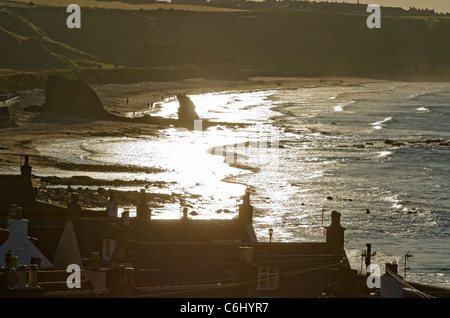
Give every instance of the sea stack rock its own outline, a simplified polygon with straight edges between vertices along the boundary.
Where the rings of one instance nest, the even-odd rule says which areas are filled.
[[[177,97],[179,103],[178,114],[178,122],[179,126],[186,128],[191,130],[194,129],[194,121],[198,119],[199,119],[199,117],[195,109],[195,105],[189,97],[188,97],[184,94],[178,94]]]
[[[110,119],[114,116],[107,112],[104,108],[98,96],[92,88],[82,80],[71,80],[59,77],[60,76],[49,76],[46,82],[45,94],[46,98],[44,103],[42,106],[42,111],[46,112],[72,116],[96,119]]]

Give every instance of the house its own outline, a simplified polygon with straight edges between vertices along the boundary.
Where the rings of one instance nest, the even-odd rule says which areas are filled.
[[[23,217],[28,219],[32,217],[36,219],[38,218],[45,219],[45,222],[54,222],[60,219],[64,221],[66,208],[53,204],[51,204],[37,200],[35,194],[35,190],[32,181],[32,168],[29,163],[29,156],[24,156],[24,162],[20,167],[20,174],[14,175],[0,175],[0,227],[6,228],[7,224],[7,217],[11,210],[11,206],[15,205],[22,208],[22,213]]]
[[[21,218],[21,210],[20,206],[8,221],[9,227],[9,232],[8,239],[0,245],[0,255],[10,255],[9,261],[15,260],[14,261],[16,265],[29,265],[33,258],[39,258],[41,266],[46,267],[53,267],[53,265],[28,237],[28,225],[29,221]],[[8,258],[0,258],[0,266],[4,266]]]
[[[175,220],[153,219],[143,191],[137,209],[136,217],[131,217],[127,211],[117,216],[117,207],[112,198],[107,204],[104,213],[90,215],[83,210],[79,203],[77,194],[73,192],[71,200],[65,209],[57,209],[50,212],[42,207],[31,206],[26,216],[22,208],[19,216],[9,211],[8,223],[12,224],[18,219],[29,226],[28,233],[22,233],[37,249],[33,255],[26,255],[27,261],[17,264],[8,262],[0,274],[4,293],[13,297],[20,294],[14,288],[25,283],[18,278],[18,266],[26,266],[30,276],[37,274],[37,282],[31,284],[40,286],[39,295],[46,297],[75,297],[78,291],[78,297],[184,297],[257,297],[302,298],[327,296],[350,297],[357,293],[357,272],[351,269],[344,248],[344,228],[340,223],[340,213],[333,211],[331,224],[326,229],[326,238],[324,242],[258,242],[253,227],[253,208],[248,190],[243,197],[234,219],[202,220],[191,219],[186,208],[181,218]],[[63,278],[69,275],[65,270],[70,264],[79,266],[82,273],[83,283],[80,289],[69,289]],[[29,190],[31,169],[27,159],[21,170],[21,181]],[[29,192],[27,198],[31,202],[18,201],[22,203],[37,203]],[[36,264],[39,270],[34,274]],[[12,204],[13,209],[20,206]]]
[[[343,248],[343,240],[331,241],[339,234],[343,234],[343,229],[340,225],[340,215],[334,211],[332,224],[327,228],[328,235],[326,242],[296,243],[283,243],[248,241],[210,241],[184,242],[132,241],[132,253],[123,252],[120,259],[129,261],[123,266],[134,266],[136,281],[136,286],[142,287],[141,296],[154,297],[277,297],[281,298],[302,297],[318,297],[327,291],[343,297],[344,289],[348,293],[356,293],[356,271],[351,270]],[[344,273],[351,273],[347,282],[337,281]],[[341,285],[331,292],[329,284],[334,280]]]
[[[35,197],[35,193],[32,185],[31,176],[31,170],[32,168],[29,164],[29,157],[26,155],[24,164],[20,168],[20,175],[0,175],[0,214],[2,219],[6,217],[10,210],[11,205],[14,204],[21,207],[25,210],[33,210],[37,208],[37,203]]]

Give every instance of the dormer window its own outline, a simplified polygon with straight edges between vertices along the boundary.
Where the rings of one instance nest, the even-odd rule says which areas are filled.
[[[258,271],[258,290],[277,290],[279,287],[279,268],[275,267],[261,267]]]

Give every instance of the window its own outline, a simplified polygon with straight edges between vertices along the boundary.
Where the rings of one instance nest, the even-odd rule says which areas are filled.
[[[266,267],[264,268],[259,268],[258,275],[258,289],[261,290],[274,290],[278,289],[279,268],[270,267]]]
[[[103,259],[109,261],[113,254],[115,247],[115,240],[111,239],[104,239],[103,242]]]

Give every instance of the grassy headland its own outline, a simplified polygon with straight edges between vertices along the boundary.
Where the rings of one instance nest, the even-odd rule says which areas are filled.
[[[338,12],[323,12],[287,9],[248,11],[203,6],[144,4],[136,4],[87,0],[80,2],[82,27],[78,29],[66,28],[66,3],[61,1],[37,0],[32,6],[26,5],[28,1],[0,2],[0,37],[1,49],[0,54],[0,88],[3,92],[32,87],[42,87],[43,80],[50,74],[60,73],[66,76],[83,78],[89,83],[153,81],[164,81],[209,76],[195,66],[181,66],[125,67],[133,56],[143,45],[153,44],[189,47],[207,51],[234,62],[246,75],[347,76],[373,78],[412,80],[448,80],[450,76],[450,44],[447,40],[450,33],[450,18],[445,16],[382,16],[382,29],[369,29],[366,25],[367,14]]]

